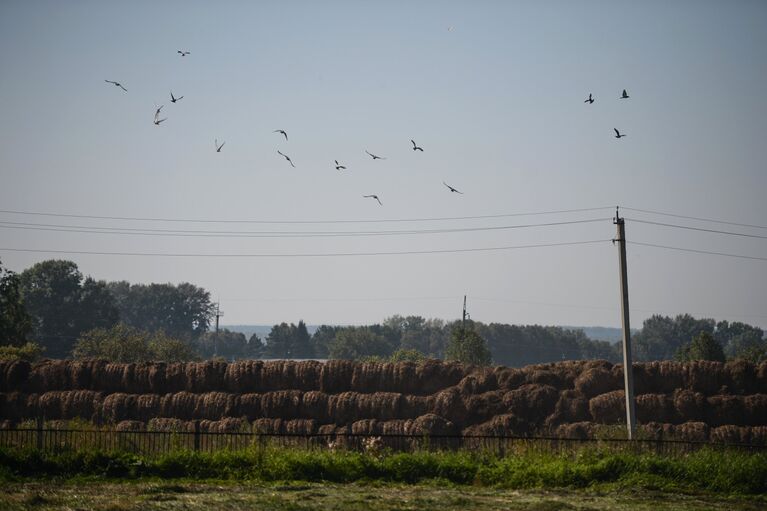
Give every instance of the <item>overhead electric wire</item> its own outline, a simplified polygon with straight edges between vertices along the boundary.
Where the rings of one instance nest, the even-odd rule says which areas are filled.
[[[703,228],[658,222],[625,217],[627,218],[625,219],[634,222],[660,226],[674,228],[689,230],[712,233],[760,239],[767,239],[767,236],[758,235],[743,233]]]
[[[234,254],[176,253],[136,252],[114,252],[71,250],[16,248],[0,247],[0,251],[40,253],[49,253],[79,255],[100,255],[154,257],[190,257],[213,258],[219,257],[224,258],[287,258],[320,257],[386,256],[397,255],[417,255],[501,251],[521,249],[584,245],[613,241],[609,239],[600,239],[582,241],[549,243],[509,246],[454,249],[417,250],[382,252],[352,252],[318,253],[249,254],[245,253]]]
[[[276,238],[331,237],[411,235],[505,230],[566,225],[599,222],[609,220],[608,218],[590,219],[532,224],[524,224],[500,226],[474,227],[435,229],[422,229],[387,231],[210,231],[126,228],[111,227],[70,226],[58,224],[37,224],[0,221],[0,228],[10,229],[84,233],[147,236],[200,237],[251,238]]]
[[[767,261],[767,257],[762,257],[745,255],[710,251],[671,246],[656,244],[633,241],[628,240],[626,243],[634,245],[644,246],[664,249],[687,252],[730,257],[753,260]]]
[[[626,207],[621,206],[620,209],[656,215],[673,217],[685,219],[693,220],[737,226],[767,230],[767,226],[761,225],[743,223],[693,216],[684,215],[645,209]]]
[[[469,220],[510,217],[573,213],[614,209],[614,206],[556,210],[521,213],[514,213],[452,217],[436,217],[414,218],[347,220],[244,220],[222,219],[194,219],[147,217],[132,217],[53,213],[13,210],[0,210],[0,213],[22,215],[107,220],[134,221],[162,222],[201,223],[274,224],[324,224],[347,223],[427,222],[436,221]]]

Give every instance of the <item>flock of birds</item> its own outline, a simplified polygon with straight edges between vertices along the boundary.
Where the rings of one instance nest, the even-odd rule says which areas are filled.
[[[616,132],[615,138],[619,139],[626,136],[626,134],[621,132],[616,128],[614,128],[615,134]],[[621,96],[617,99],[629,99],[630,97],[628,94],[626,89],[623,89]],[[593,104],[595,100],[594,99],[592,93],[589,93],[589,97],[583,102],[586,103]]]
[[[160,105],[155,111],[153,123],[158,126],[168,118],[159,118],[164,105]],[[281,156],[294,168],[296,167],[292,160],[289,156],[278,149],[277,154]],[[214,145],[216,153],[220,153],[225,144],[225,140],[219,144],[218,139],[214,139]],[[122,84],[116,81],[108,80],[104,80],[105,82],[113,85],[121,89],[127,93],[128,91]],[[442,180],[443,185],[452,193],[463,194],[462,192]],[[176,96],[170,90],[170,99],[171,103],[176,103],[185,97],[183,96]],[[365,153],[369,155],[373,160],[384,160],[387,158],[371,153],[366,148]],[[382,206],[384,206],[378,195],[374,194],[363,195],[363,198],[370,198],[376,200]],[[424,152],[423,148],[417,145],[417,143],[411,138],[412,149],[415,153],[417,151]],[[273,132],[284,136],[286,142],[289,141],[287,132],[282,129],[276,129]],[[334,160],[335,164],[335,169],[339,171],[348,169],[347,167],[341,164],[338,160]],[[615,138],[619,139],[625,137],[626,133],[621,133],[617,128],[613,128],[616,134]],[[177,52],[182,58],[190,55],[191,51],[179,50]],[[592,105],[595,101],[591,92],[588,97],[584,102]],[[630,99],[625,88],[618,99]]]

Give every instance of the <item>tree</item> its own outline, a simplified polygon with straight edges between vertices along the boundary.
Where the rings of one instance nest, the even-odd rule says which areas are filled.
[[[703,331],[688,343],[679,348],[675,358],[680,361],[707,360],[723,362],[726,360],[722,346],[716,341],[711,333]]]
[[[736,322],[730,323],[725,320],[717,323],[714,337],[724,349],[726,355],[730,357],[738,357],[740,353],[751,351],[754,349],[758,350],[764,343],[764,333],[762,329],[740,322]]]
[[[395,348],[383,334],[376,332],[372,327],[347,327],[338,330],[335,338],[329,347],[329,355],[331,359],[340,359],[357,360],[374,356],[383,357],[387,357],[391,355]]]
[[[187,343],[170,337],[162,332],[152,332],[142,331],[121,323],[109,328],[96,328],[84,333],[74,345],[73,354],[75,359],[92,358],[98,358],[121,363],[132,363],[154,361],[177,362],[190,361],[198,359],[197,355]]]
[[[214,306],[210,300],[210,294],[205,290],[188,283],[176,284],[130,284],[124,281],[108,283],[108,288],[114,299],[119,312],[120,320],[133,327],[149,331],[163,331],[176,338],[191,341],[198,339],[208,329],[214,313]]]
[[[3,268],[0,263],[0,345],[22,346],[26,343],[32,331],[32,319],[24,306],[21,295],[19,276],[14,273]]]
[[[106,283],[87,278],[83,284],[83,277],[74,262],[61,260],[48,260],[34,265],[20,274],[20,286],[23,303],[32,318],[33,338],[45,347],[47,355],[57,359],[69,356],[74,342],[82,332],[97,327],[107,327],[113,325],[118,319],[118,313],[111,295],[105,291]]]
[[[446,350],[446,360],[455,360],[466,364],[483,365],[489,365],[492,361],[491,354],[484,339],[475,331],[461,328],[457,328],[452,331],[451,339]]]
[[[326,325],[322,325],[317,328],[312,337],[311,342],[315,357],[323,359],[329,357],[329,346],[334,340],[337,333],[342,327]]]
[[[411,361],[412,362],[421,362],[427,359],[426,355],[414,349],[410,349],[400,348],[393,353],[389,358],[389,361],[394,363],[399,362]]]
[[[644,321],[642,329],[633,338],[633,346],[638,360],[648,361],[673,359],[678,349],[702,332],[706,332],[713,335],[716,322],[712,319],[697,319],[688,314],[682,314],[674,318],[658,315],[654,315]]]
[[[261,344],[256,335],[256,341],[251,344],[241,332],[233,332],[225,328],[218,332],[207,332],[201,336],[197,342],[197,351],[203,358],[207,359],[211,358],[216,354],[226,360],[250,359],[257,358],[260,353]]]

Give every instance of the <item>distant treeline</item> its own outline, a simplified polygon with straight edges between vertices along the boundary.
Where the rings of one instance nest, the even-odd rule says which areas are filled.
[[[462,322],[395,315],[377,324],[362,326],[341,326],[321,325],[311,335],[304,322],[276,324],[263,338],[255,334],[249,336],[224,329],[217,334],[210,331],[214,310],[209,291],[191,284],[132,284],[125,281],[107,282],[84,277],[73,261],[51,260],[35,264],[18,275],[0,268],[0,345],[20,345],[32,340],[44,348],[44,357],[67,358],[75,354],[96,356],[103,352],[122,357],[141,352],[143,357],[171,356],[181,359],[222,357],[226,359],[287,358],[387,359],[401,355],[443,358],[453,332]],[[686,314],[674,317],[652,316],[633,337],[634,354],[638,361],[671,359],[690,352],[690,342],[695,339],[707,350],[714,344],[716,357],[745,358],[757,361],[767,358],[767,346],[762,329],[744,323],[698,319]],[[621,360],[620,344],[588,337],[582,329],[532,325],[514,325],[468,321],[466,326],[485,340],[494,364],[516,366],[565,360],[600,359],[616,362]]]

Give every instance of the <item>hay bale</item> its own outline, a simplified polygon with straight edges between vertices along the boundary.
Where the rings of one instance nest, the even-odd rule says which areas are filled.
[[[262,372],[264,362],[257,360],[246,360],[231,363],[227,365],[224,376],[224,384],[227,391],[234,393],[253,393],[263,391]]]
[[[405,435],[412,427],[413,420],[398,420],[378,421],[377,424],[380,431],[375,433],[376,434],[400,436]]]
[[[156,394],[143,394],[136,397],[136,416],[134,418],[138,420],[147,421],[161,414],[162,410],[163,400],[161,396]]]
[[[706,423],[712,427],[727,425],[743,425],[745,421],[744,401],[742,396],[730,396],[720,395],[707,398],[706,415]]]
[[[444,389],[457,385],[465,375],[465,370],[462,364],[455,362],[443,362],[435,360],[428,360],[418,365],[416,371],[416,380],[418,383],[418,394],[423,395],[428,395],[436,393]]]
[[[576,396],[576,391],[562,391],[554,409],[553,413],[546,418],[545,423],[550,428],[565,423],[585,422],[591,419],[589,408],[589,400],[583,397]]]
[[[671,393],[677,389],[686,387],[687,370],[685,365],[681,363],[669,361],[655,361],[647,363],[633,365],[633,370],[635,391],[636,395],[645,394]],[[623,374],[620,370],[621,386],[623,386]]]
[[[672,397],[675,414],[675,418],[671,421],[677,423],[690,422],[697,422],[705,420],[706,399],[704,395],[700,393],[685,389],[679,389],[674,392]]]
[[[356,421],[351,424],[351,433],[354,435],[376,435],[381,434],[381,421],[374,419],[361,419],[363,420]]]
[[[455,435],[457,431],[455,425],[450,421],[443,417],[433,414],[427,414],[417,418],[410,423],[410,428],[406,433],[410,435],[417,435],[440,436]]]
[[[192,420],[197,418],[196,413],[198,399],[198,395],[186,391],[182,391],[171,394],[167,394],[162,397],[161,415],[165,417],[171,417],[186,420]]]
[[[687,388],[704,394],[708,396],[716,394],[721,387],[727,384],[727,380],[723,363],[710,361],[693,361],[686,364],[687,370]]]
[[[540,425],[554,410],[559,398],[559,392],[553,387],[548,385],[526,384],[515,390],[504,393],[503,401],[509,412],[533,424]]]
[[[318,361],[309,360],[305,361],[296,362],[294,371],[295,375],[295,382],[293,388],[305,391],[314,391],[319,390],[320,377],[323,364]]]
[[[463,420],[463,424],[474,424],[488,421],[495,416],[504,413],[505,409],[505,405],[503,400],[504,392],[496,390],[482,393],[477,395],[472,395],[464,399],[464,407],[466,411],[466,415]]]
[[[589,400],[589,409],[593,422],[601,424],[616,424],[625,423],[626,414],[624,392],[621,390],[603,394],[595,397]]]
[[[638,431],[640,435],[640,438],[650,440],[658,441],[674,439],[674,424],[655,422],[650,422],[638,426]]]
[[[323,392],[319,391],[309,391],[302,394],[300,408],[302,417],[315,419],[324,422],[332,420],[332,419],[328,412],[328,402],[329,396]]]
[[[357,399],[358,413],[358,417],[363,418],[373,418],[383,420],[397,419],[401,417],[401,412],[403,407],[404,399],[403,395],[399,393],[387,392],[377,392],[370,394],[359,394]]]
[[[467,412],[461,395],[457,388],[452,388],[444,390],[433,396],[432,409],[433,414],[443,417],[458,425],[463,425],[467,416]]]
[[[0,361],[0,392],[18,391],[23,390],[30,373],[31,367],[29,362],[21,360],[13,361]]]
[[[248,423],[244,420],[240,418],[227,417],[219,420],[201,420],[199,423],[199,428],[201,432],[215,433],[228,434],[246,432],[248,429]]]
[[[598,430],[598,425],[587,421],[583,421],[566,424],[562,424],[556,427],[554,433],[557,438],[580,440],[586,440],[595,438]]]
[[[724,366],[726,375],[725,377],[733,392],[740,394],[751,394],[760,391],[757,376],[757,367],[751,362],[742,359],[728,362]]]
[[[574,382],[575,391],[584,397],[589,399],[595,396],[622,389],[623,384],[623,379],[611,370],[608,370],[602,367],[597,367],[586,370],[577,377]]]
[[[61,360],[45,360],[31,365],[28,378],[28,387],[31,392],[43,393],[48,391],[59,390],[68,390],[71,386],[67,369],[67,361]]]
[[[283,421],[282,426],[282,433],[293,435],[313,435],[317,429],[317,421],[313,419],[292,419],[294,420]]]
[[[688,422],[674,426],[674,435],[677,439],[692,442],[704,442],[708,441],[710,428],[706,423],[700,422]]]
[[[283,420],[278,418],[262,418],[255,421],[252,426],[254,433],[259,434],[272,435],[281,433]]]
[[[656,422],[663,423],[670,423],[674,421],[676,417],[676,413],[673,400],[664,394],[643,394],[635,397],[635,409],[637,422],[642,423]]]
[[[435,399],[432,397],[409,395],[403,395],[402,404],[400,412],[403,419],[414,419],[419,416],[427,414],[432,410]]]
[[[494,417],[488,421],[478,424],[473,425],[463,429],[462,434],[465,437],[480,436],[526,436],[530,434],[531,430],[531,425],[523,419],[513,414],[502,414]]]
[[[353,376],[354,368],[354,363],[348,360],[329,360],[323,364],[320,373],[320,390],[326,393],[336,393],[346,391],[351,387],[351,380]]]
[[[187,363],[185,368],[186,382],[186,390],[198,393],[220,391],[225,390],[225,376],[227,365],[225,362],[213,361],[204,361],[206,362]]]
[[[261,395],[261,409],[264,417],[288,419],[294,419],[302,417],[300,411],[301,407],[302,395],[301,391],[295,390],[280,390],[276,391],[267,392]]]
[[[137,432],[146,430],[146,426],[144,422],[135,420],[122,420],[116,424],[115,429],[120,432]]]
[[[195,412],[195,418],[201,419],[218,420],[224,417],[230,417],[236,415],[237,408],[236,397],[232,394],[221,392],[208,392],[198,396]]]
[[[756,445],[767,445],[767,426],[755,426],[750,428],[750,440],[751,444]]]
[[[263,411],[261,407],[261,395],[255,393],[239,394],[238,401],[238,410],[237,415],[241,415],[245,417],[250,421],[263,417]]]
[[[477,394],[498,390],[498,383],[496,374],[494,370],[489,368],[480,368],[480,369],[462,378],[457,387],[462,396],[466,397]]]
[[[496,367],[494,371],[499,390],[507,390],[505,391],[515,390],[525,383],[525,373],[518,369],[505,367]]]
[[[716,443],[727,444],[748,444],[750,441],[750,428],[731,425],[725,425],[723,426],[715,427],[710,429],[709,437],[709,441]]]
[[[567,383],[560,375],[553,371],[548,369],[536,369],[529,372],[526,376],[526,382],[531,384],[544,385],[548,385],[558,390],[566,390],[568,387]]]
[[[102,403],[101,417],[105,420],[114,423],[127,420],[134,420],[137,416],[137,396],[132,394],[118,393],[113,393],[106,396]],[[172,416],[178,416],[174,414],[165,414]]]
[[[159,418],[155,417],[148,420],[147,425],[147,430],[151,431],[166,432],[194,432],[194,423],[175,418],[164,418],[166,417]]]
[[[41,395],[38,402],[39,412],[47,419],[69,419],[80,418],[89,421],[97,421],[100,413],[102,398],[101,393],[87,390],[75,390],[73,391],[55,391],[47,392]]]
[[[767,394],[752,394],[754,395],[745,396],[743,400],[744,424],[752,426],[763,426],[767,425]]]
[[[326,424],[320,425],[317,429],[317,435],[325,436],[326,437],[330,437],[335,434],[336,426],[335,424]]]

